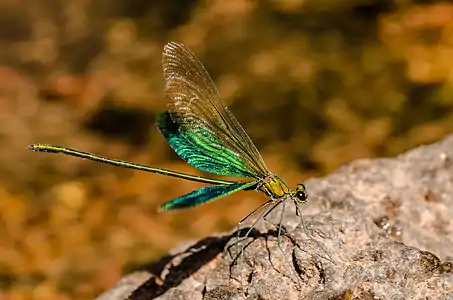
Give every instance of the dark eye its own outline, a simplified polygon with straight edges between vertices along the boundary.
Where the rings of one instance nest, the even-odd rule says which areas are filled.
[[[301,200],[303,201],[306,200],[306,196],[305,193],[304,193],[300,191],[299,190],[296,194],[296,197]]]

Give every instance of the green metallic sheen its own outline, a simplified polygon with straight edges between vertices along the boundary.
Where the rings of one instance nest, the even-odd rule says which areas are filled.
[[[231,112],[223,102],[217,89],[206,70],[193,52],[181,44],[173,43],[168,43],[164,48],[162,59],[164,77],[166,82],[165,91],[167,102],[167,110],[157,117],[157,126],[174,151],[184,160],[199,170],[218,175],[228,176],[240,178],[247,178],[252,181],[238,182],[198,176],[106,157],[65,147],[45,144],[35,144],[28,146],[31,150],[40,152],[59,153],[125,168],[133,169],[214,185],[202,188],[172,200],[161,205],[160,211],[166,211],[191,207],[210,202],[219,198],[241,190],[258,190],[272,198],[265,205],[261,206],[246,217],[247,218],[262,208],[267,215],[279,204],[290,198],[296,203],[304,203],[308,197],[304,185],[300,184],[292,191],[279,177],[269,172],[258,150],[250,138]]]
[[[233,193],[242,190],[256,186],[258,182],[254,181],[252,182],[238,182],[233,184],[227,185],[218,185],[205,187],[201,188],[179,197],[171,200],[162,204],[159,211],[162,212],[172,210],[188,208],[195,206],[213,201],[219,198]]]
[[[194,145],[203,147],[203,154],[219,156],[222,162],[233,164],[242,171],[246,170],[255,178],[265,178],[269,172],[258,150],[248,135],[222,100],[216,87],[205,68],[193,52],[183,45],[175,43],[168,43],[164,48],[162,59],[164,77],[166,82],[165,93],[167,100],[168,111],[173,121],[178,124],[179,130],[184,137],[194,143]]]
[[[195,135],[190,132],[182,132],[179,124],[173,121],[168,111],[160,114],[157,119],[157,126],[174,151],[183,159],[196,168],[209,173],[226,176],[245,178],[254,178],[253,170],[233,152],[219,143],[207,130],[203,134],[204,138],[200,139],[199,135]]]

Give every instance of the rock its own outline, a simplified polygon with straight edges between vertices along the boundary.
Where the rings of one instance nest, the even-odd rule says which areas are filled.
[[[129,275],[115,286],[97,299],[103,299],[132,299],[353,299],[453,299],[453,276],[450,263],[443,263],[438,257],[451,260],[453,248],[453,135],[433,145],[419,147],[393,159],[365,159],[354,162],[323,178],[310,180],[305,184],[310,194],[308,203],[301,206],[306,229],[301,226],[293,203],[288,203],[284,214],[283,231],[280,237],[281,250],[277,241],[278,229],[273,224],[279,224],[281,209],[276,209],[269,217],[269,222],[260,221],[246,241],[243,254],[237,258],[236,233],[208,237],[141,270]]]

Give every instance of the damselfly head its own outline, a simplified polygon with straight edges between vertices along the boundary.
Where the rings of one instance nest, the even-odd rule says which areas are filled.
[[[294,192],[294,196],[297,202],[298,201],[300,203],[304,203],[307,201],[308,195],[304,184],[297,184],[296,188]]]

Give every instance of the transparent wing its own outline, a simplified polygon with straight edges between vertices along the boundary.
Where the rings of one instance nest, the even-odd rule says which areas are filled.
[[[169,43],[164,47],[163,56],[163,69],[166,82],[166,94],[168,101],[169,112],[173,120],[179,124],[181,133],[186,139],[213,151],[220,151],[223,146],[233,153],[252,170],[254,176],[258,178],[264,178],[268,173],[266,166],[256,147],[242,127],[224,104],[212,80],[203,66],[194,53],[183,45],[175,43]]]

